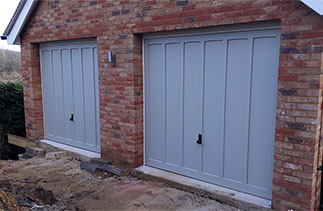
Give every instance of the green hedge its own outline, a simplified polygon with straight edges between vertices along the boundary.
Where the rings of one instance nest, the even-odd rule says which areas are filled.
[[[0,159],[15,159],[11,156],[13,156],[19,152],[16,152],[18,149],[8,144],[8,138],[7,134],[9,133],[24,137],[26,136],[25,131],[24,103],[23,96],[23,87],[21,83],[0,83]]]

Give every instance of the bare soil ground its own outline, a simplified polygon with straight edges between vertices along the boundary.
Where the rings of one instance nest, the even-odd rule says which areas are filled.
[[[204,210],[208,211],[225,210],[233,211],[238,209],[220,203],[216,201],[173,188],[163,184],[151,181],[143,181],[136,178],[125,176],[120,177],[101,172],[92,174],[79,168],[79,161],[69,157],[65,157],[58,160],[39,158],[36,157],[28,160],[16,161],[0,161],[0,210],[75,210],[79,211],[88,210],[181,210],[185,211],[190,210]]]

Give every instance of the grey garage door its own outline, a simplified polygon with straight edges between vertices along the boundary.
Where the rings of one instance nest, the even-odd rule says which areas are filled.
[[[273,169],[273,157],[278,66],[279,48],[279,29],[269,29],[238,32],[234,32],[160,38],[146,38],[144,43],[145,75],[145,161],[147,165],[167,170],[262,197],[271,200]]]
[[[88,150],[98,152],[100,151],[99,126],[98,81],[97,46],[96,42],[85,42],[79,43],[75,42],[73,43],[50,44],[41,46],[41,65],[43,96],[44,119],[45,131],[45,138],[65,144],[74,146]]]

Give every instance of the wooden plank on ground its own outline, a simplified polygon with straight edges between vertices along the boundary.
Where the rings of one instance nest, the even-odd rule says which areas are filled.
[[[21,147],[26,148],[28,146],[38,146],[38,143],[37,143],[26,138],[20,137],[15,135],[9,134],[8,135],[8,142],[11,144]]]

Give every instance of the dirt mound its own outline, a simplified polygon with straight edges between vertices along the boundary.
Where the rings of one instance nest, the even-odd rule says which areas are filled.
[[[35,157],[31,159],[16,161],[0,161],[0,189],[10,195],[16,202],[18,207],[26,208],[33,211],[55,211],[68,210],[72,211],[101,210],[137,211],[154,210],[176,210],[183,211],[192,210],[209,211],[213,210],[230,211],[237,211],[237,209],[227,205],[222,204],[216,201],[170,187],[154,181],[145,181],[129,176],[113,176],[103,172],[99,172],[92,174],[84,170],[80,169],[80,162],[70,157],[65,157],[57,160]]]
[[[10,196],[6,193],[0,190],[0,210],[4,210],[21,211],[25,211],[26,209],[21,208],[17,205],[17,201]]]
[[[46,190],[42,187],[38,185],[13,184],[7,179],[2,179],[4,180],[0,180],[0,189],[3,194],[3,195],[7,195],[9,199],[13,199],[11,201],[9,200],[2,204],[6,205],[8,210],[16,210],[15,207],[26,208],[48,205],[52,205],[56,202],[56,198],[54,196],[53,192],[50,190]]]

